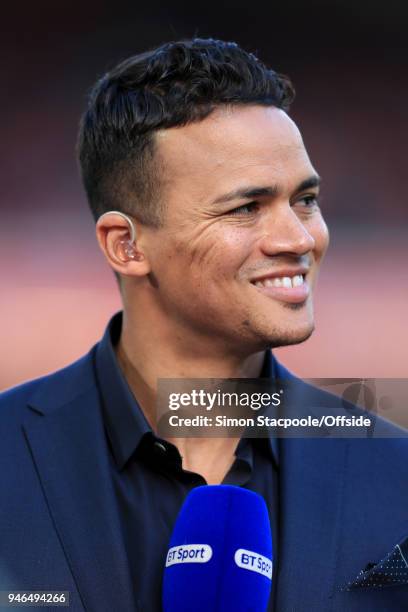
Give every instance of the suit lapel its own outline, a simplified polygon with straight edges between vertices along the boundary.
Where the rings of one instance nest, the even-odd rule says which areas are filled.
[[[109,612],[119,608],[125,610],[135,609],[133,590],[111,481],[107,447],[96,388],[89,388],[89,381],[94,379],[89,361],[67,376],[66,395],[75,395],[61,405],[61,399],[56,400],[56,393],[64,395],[64,381],[59,377],[57,386],[52,379],[41,388],[41,392],[34,400],[25,423],[24,428],[54,524],[86,610],[98,612]],[[81,384],[87,379],[88,390],[81,390]]]
[[[313,612],[329,612],[332,607],[331,598],[335,590],[337,558],[340,534],[346,459],[348,448],[348,439],[323,439],[287,438],[280,440],[279,448],[280,466],[279,514],[280,519],[279,560],[276,610],[313,610]],[[308,387],[299,380],[292,395],[291,406],[287,406],[288,413],[297,406],[294,412],[297,416],[301,415],[302,407],[306,402]],[[279,379],[289,378],[292,384],[296,384],[296,379],[277,363],[277,375]]]
[[[341,521],[341,510],[343,498],[344,468],[348,441],[337,439],[282,439],[280,455],[281,484],[280,491],[280,524],[278,598],[277,610],[313,610],[313,612],[327,612],[331,609],[329,599],[334,590]]]

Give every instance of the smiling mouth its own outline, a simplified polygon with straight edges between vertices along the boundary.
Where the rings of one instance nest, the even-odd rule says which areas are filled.
[[[298,274],[293,276],[286,276],[280,277],[266,278],[261,280],[253,281],[254,286],[261,288],[264,287],[292,288],[300,287],[305,284],[306,278],[306,274]]]
[[[268,277],[251,281],[251,284],[261,293],[270,299],[274,299],[287,304],[300,305],[304,304],[310,295],[310,287],[306,273],[302,274],[298,274]]]

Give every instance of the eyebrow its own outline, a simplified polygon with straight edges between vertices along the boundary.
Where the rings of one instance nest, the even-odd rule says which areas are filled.
[[[214,205],[217,204],[226,203],[233,200],[240,199],[252,199],[262,197],[275,197],[280,191],[279,186],[275,185],[273,186],[267,186],[263,187],[251,186],[243,187],[224,194],[211,203]],[[300,183],[295,190],[295,194],[308,189],[318,187],[321,183],[321,178],[317,175],[312,175]]]

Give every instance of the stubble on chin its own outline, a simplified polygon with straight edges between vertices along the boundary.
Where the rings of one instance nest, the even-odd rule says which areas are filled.
[[[268,348],[275,349],[281,347],[295,345],[300,344],[308,340],[313,333],[314,329],[314,325],[311,325],[309,329],[306,332],[297,334],[283,333],[279,336],[278,334],[271,339],[270,347]]]
[[[302,302],[300,303],[284,303],[282,304],[284,308],[286,308],[289,310],[296,311],[301,310],[301,309],[306,307],[306,302]]]
[[[287,346],[300,344],[308,340],[313,333],[315,328],[313,314],[309,323],[304,325],[302,329],[296,329],[297,325],[295,323],[292,329],[289,327],[290,322],[280,328],[279,324],[272,328],[266,329],[256,325],[254,321],[248,318],[242,321],[240,327],[245,336],[248,336],[248,332],[253,336],[257,337],[259,341],[259,350],[266,349],[272,349]],[[306,307],[308,303],[304,302],[299,304],[282,304],[286,310],[295,311],[299,311]]]

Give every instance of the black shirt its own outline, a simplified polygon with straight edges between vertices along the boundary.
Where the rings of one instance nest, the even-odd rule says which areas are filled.
[[[181,457],[177,448],[154,434],[128,385],[119,365],[114,348],[120,339],[122,316],[119,312],[110,322],[96,353],[96,374],[102,403],[104,424],[111,452],[110,461],[111,476],[116,494],[120,521],[134,587],[136,609],[145,612],[161,612],[162,577],[168,544],[178,513],[187,494],[195,487],[207,484],[204,478],[199,474],[183,470]],[[277,440],[272,438],[242,438],[237,447],[234,462],[222,483],[241,486],[263,495],[268,508],[272,527],[274,558],[274,577],[276,570],[277,536],[278,530],[278,449]],[[270,351],[266,353],[261,377],[268,378],[273,376],[273,363]],[[118,610],[123,611],[118,601]]]

